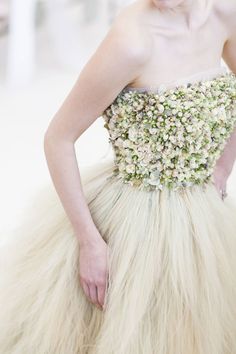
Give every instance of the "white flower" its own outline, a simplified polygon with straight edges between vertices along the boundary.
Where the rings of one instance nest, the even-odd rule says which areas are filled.
[[[148,183],[152,185],[156,185],[156,186],[160,185],[160,178],[159,180],[160,171],[156,170],[154,172],[153,170],[150,174],[150,178],[148,179]]]
[[[169,135],[164,133],[163,136],[163,140],[166,141],[167,141],[167,140],[169,136]]]
[[[192,105],[192,102],[191,101],[188,101],[184,102],[184,107],[185,109],[189,109]]]
[[[188,132],[193,132],[194,128],[193,126],[189,125],[188,126],[187,124],[186,129]]]
[[[133,144],[131,140],[126,139],[126,140],[123,141],[123,147],[126,148],[132,148],[133,146]],[[116,145],[118,146],[122,146],[122,144],[120,145]]]
[[[130,164],[126,166],[126,169],[127,173],[134,173],[135,171],[135,165],[134,164]]]
[[[221,134],[225,134],[226,132],[226,128],[224,127],[223,126],[220,130]]]
[[[165,171],[165,173],[167,176],[171,176],[172,175],[172,171],[169,169]]]
[[[119,138],[120,132],[116,130],[110,130],[110,136],[112,140],[116,140],[117,138],[118,136]]]
[[[177,177],[178,175],[178,170],[176,169],[174,169],[172,173],[173,178],[174,177]]]
[[[131,141],[136,141],[138,134],[138,129],[137,131],[136,127],[131,126],[128,131],[128,136]]]
[[[166,99],[165,96],[161,95],[159,98],[159,102],[163,103],[163,101],[164,103]]]
[[[191,161],[190,163],[190,167],[194,169],[194,168],[198,167],[198,165],[195,161]]]
[[[158,129],[156,128],[151,128],[150,127],[149,132],[154,135],[158,133]]]
[[[116,139],[114,143],[114,145],[118,147],[122,147],[124,143],[123,139],[121,139],[120,137]]]
[[[169,140],[173,143],[176,143],[177,141],[177,140],[176,136],[170,136]]]
[[[150,173],[150,177],[151,179],[155,179],[159,178],[160,172],[159,170],[155,170]]]
[[[164,107],[162,104],[158,104],[157,107],[159,112],[162,113],[163,113],[165,108]]]

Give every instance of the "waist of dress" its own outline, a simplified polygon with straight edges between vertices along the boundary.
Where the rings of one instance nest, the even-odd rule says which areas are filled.
[[[124,183],[140,190],[152,191],[157,190],[162,190],[166,188],[170,190],[178,190],[196,185],[200,185],[203,186],[211,180],[214,167],[213,165],[209,166],[208,164],[198,166],[194,160],[190,162],[188,167],[184,166],[175,166],[172,168],[167,168],[159,169],[155,167],[146,166],[146,168],[141,167],[142,172],[139,171],[138,167],[133,164],[121,162],[118,163],[116,158],[112,174],[107,178],[110,180],[119,180]]]

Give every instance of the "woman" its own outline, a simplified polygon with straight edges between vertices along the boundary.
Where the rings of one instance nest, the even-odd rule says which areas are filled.
[[[236,260],[235,216],[236,205],[226,191],[226,183],[235,161],[236,91],[236,70],[235,3],[203,0],[139,0],[123,9],[116,18],[111,28],[94,54],[85,66],[70,93],[52,120],[45,134],[44,142],[45,154],[56,192],[47,189],[37,196],[25,223],[4,249],[5,259],[2,269],[0,289],[1,319],[0,324],[0,352],[6,354],[21,353],[56,354],[235,354],[236,350]],[[74,150],[74,143],[96,118],[103,115],[115,156],[114,160],[98,164],[87,171],[79,171]],[[227,64],[230,72],[220,65],[222,57]]]

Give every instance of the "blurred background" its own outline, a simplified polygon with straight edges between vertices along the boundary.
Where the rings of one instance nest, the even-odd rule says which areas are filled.
[[[0,135],[1,179],[0,189],[1,195],[1,219],[0,228],[4,230],[15,226],[24,211],[24,206],[33,195],[35,190],[50,179],[43,150],[43,135],[50,121],[75,82],[82,68],[107,32],[114,18],[122,7],[132,2],[131,0],[0,0],[0,120],[1,124]],[[80,166],[90,164],[111,154],[107,132],[103,127],[103,121],[100,116],[94,123],[80,138],[76,143],[78,152],[78,162]],[[228,185],[228,191],[236,196],[235,175],[234,170]]]
[[[24,206],[33,195],[35,190],[50,179],[43,150],[43,135],[50,121],[75,82],[81,69],[92,54],[108,30],[114,18],[121,8],[131,1],[125,0],[5,0],[0,0],[0,119],[1,123],[0,136],[1,178],[0,190],[1,194],[1,218],[0,229],[6,229],[16,224],[24,210]],[[111,153],[108,143],[107,131],[103,127],[103,119],[99,117],[95,123],[84,133],[76,143],[79,165],[86,165],[105,157]]]

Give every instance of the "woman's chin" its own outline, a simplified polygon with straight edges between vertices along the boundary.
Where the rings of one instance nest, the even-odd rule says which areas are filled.
[[[180,5],[183,1],[184,0],[153,0],[153,2],[158,8],[163,9],[167,9],[174,8]]]

